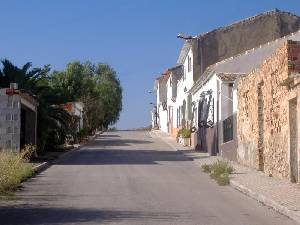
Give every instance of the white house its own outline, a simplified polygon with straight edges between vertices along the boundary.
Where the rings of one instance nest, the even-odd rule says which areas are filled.
[[[179,129],[183,127],[189,127],[189,122],[192,118],[192,109],[191,102],[192,98],[188,91],[192,87],[194,83],[193,68],[193,51],[192,46],[189,41],[186,41],[180,53],[177,63],[181,65],[181,69],[182,75],[178,77],[177,86],[177,93],[176,102],[174,106],[176,110],[176,128]]]
[[[64,104],[63,107],[66,111],[76,119],[76,129],[77,133],[79,131],[83,128],[83,116],[84,104],[81,102],[71,102]]]
[[[159,129],[167,133],[168,131],[168,120],[167,101],[167,82],[169,77],[169,73],[167,70],[167,72],[163,74],[159,77],[156,80],[156,84],[157,100],[156,104],[157,116],[157,121]]]
[[[176,66],[168,69],[169,73],[169,76],[167,82],[167,108],[168,114],[167,118],[168,124],[168,132],[170,135],[175,137],[177,134],[178,129],[177,122],[177,104],[176,106],[177,98],[177,87],[178,81],[182,76],[183,72],[182,67],[183,69],[182,65],[178,65]]]

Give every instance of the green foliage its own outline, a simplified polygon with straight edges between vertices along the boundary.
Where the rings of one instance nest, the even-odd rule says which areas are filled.
[[[63,93],[64,96],[72,101],[79,101],[83,103],[85,108],[84,119],[85,128],[87,129],[89,133],[93,133],[97,129],[106,128],[110,125],[113,125],[119,118],[120,113],[122,109],[122,89],[119,81],[117,78],[116,73],[108,64],[93,64],[90,62],[81,63],[76,61],[68,64],[65,70],[61,71],[54,71],[52,75],[51,86],[58,92]]]
[[[26,63],[23,67],[19,68],[11,63],[9,60],[6,59],[1,61],[2,65],[2,69],[0,72],[0,88],[8,88],[10,84],[15,82],[18,83],[19,88],[32,94],[37,100],[39,104],[38,111],[38,139],[37,137],[38,145],[38,151],[41,152],[47,149],[51,149],[54,144],[62,142],[64,138],[64,134],[68,132],[69,128],[68,126],[70,118],[69,114],[63,109],[57,106],[58,105],[66,102],[67,100],[62,94],[53,89],[49,85],[49,75],[50,69],[49,65],[44,66],[44,68],[34,68],[30,71],[31,63]]]
[[[232,166],[226,161],[224,161],[218,160],[218,161],[210,165],[205,164],[205,165],[202,166],[203,171],[209,173],[210,173],[211,178],[215,179],[219,185],[228,185],[230,181],[229,174],[231,174],[234,170]]]
[[[36,146],[31,144],[26,144],[21,150],[22,157],[26,160],[30,160],[30,159],[34,154],[36,151]]]
[[[177,134],[177,137],[188,138],[192,137],[191,136],[191,131],[190,130],[186,128],[183,128],[179,130]]]
[[[0,152],[0,195],[10,195],[14,191],[17,189],[21,182],[27,179],[32,176],[33,176],[34,173],[32,165],[28,163],[28,159],[25,159],[32,154],[32,147],[28,147],[25,149],[21,151],[23,152],[19,153],[5,152]]]
[[[64,70],[50,73],[50,68],[48,64],[42,68],[35,68],[31,69],[31,63],[27,63],[20,68],[12,64],[9,60],[6,59],[1,61],[2,65],[0,72],[0,88],[8,88],[11,83],[18,83],[20,89],[24,90],[32,94],[37,99],[39,104],[38,111],[38,129],[37,148],[38,152],[51,149],[65,143],[67,135],[72,135],[74,139],[76,138],[75,119],[59,105],[74,101],[78,101],[84,103],[84,123],[85,135],[94,133],[96,129],[105,129],[117,122],[122,108],[122,88],[115,71],[108,64],[93,64],[89,62],[82,63],[77,61],[69,63]]]
[[[201,166],[203,172],[208,173],[212,172],[211,171],[211,165],[205,164]]]
[[[81,129],[77,134],[77,139],[79,142],[83,141],[84,138],[88,136],[88,130],[85,128]]]
[[[226,173],[229,174],[233,172],[233,167],[226,161],[218,160],[218,161],[212,164],[211,167],[211,177],[214,178],[218,177],[222,174]]]
[[[227,185],[231,182],[230,181],[229,174],[227,173],[222,173],[224,174],[219,174],[221,175],[215,178],[215,179],[218,184],[222,186]]]

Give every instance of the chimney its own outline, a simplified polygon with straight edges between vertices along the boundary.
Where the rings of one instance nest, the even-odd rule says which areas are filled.
[[[10,83],[10,89],[14,89],[14,90],[18,89],[18,84],[16,83]]]

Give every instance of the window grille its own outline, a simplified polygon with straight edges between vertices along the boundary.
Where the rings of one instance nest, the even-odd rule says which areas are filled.
[[[231,116],[229,117],[223,121],[223,143],[233,140],[233,116]]]

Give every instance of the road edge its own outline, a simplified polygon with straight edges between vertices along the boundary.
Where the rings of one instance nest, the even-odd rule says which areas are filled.
[[[52,161],[47,161],[33,167],[34,175],[36,175],[46,170],[54,164],[56,163],[63,158],[69,154],[80,149],[86,145],[84,144],[76,147],[74,147],[70,150],[62,154],[56,159]],[[88,142],[93,140],[99,135],[103,133],[104,132],[99,132],[101,133],[98,133],[93,136],[89,136],[88,138]]]

